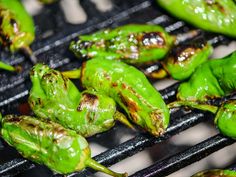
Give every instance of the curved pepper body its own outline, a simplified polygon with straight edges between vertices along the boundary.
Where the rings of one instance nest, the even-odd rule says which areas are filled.
[[[81,81],[83,86],[87,88],[92,88],[109,96],[113,98],[126,112],[131,120],[135,123],[151,133],[156,136],[162,134],[167,127],[169,122],[169,111],[161,96],[157,90],[150,84],[142,72],[133,67],[126,64],[122,62],[103,59],[98,58],[89,60],[82,65],[81,74]]]
[[[167,10],[170,13],[177,17],[205,30],[225,34],[234,37],[236,37],[236,6],[234,1],[232,0],[177,0],[157,0],[160,6]]]
[[[17,69],[12,66],[0,61],[0,69],[3,69],[9,71],[17,71],[15,70]]]
[[[198,173],[190,177],[235,177],[236,175],[236,171],[230,170],[212,169],[214,170],[208,170],[201,172]]]
[[[88,144],[85,138],[78,134],[74,131],[66,129],[59,124],[51,121],[43,121],[38,119],[34,117],[26,116],[19,116],[9,115],[4,117],[0,117],[0,121],[2,126],[1,130],[1,134],[5,141],[10,145],[16,148],[22,156],[31,160],[35,162],[44,164],[52,170],[62,174],[65,174],[83,170],[86,166],[94,169],[116,177],[124,177],[128,175],[126,173],[122,174],[117,173],[110,170],[100,164],[92,159],[91,158],[91,152]]]
[[[166,33],[162,27],[155,25],[149,25],[134,24],[130,25],[127,25],[115,28],[116,29],[108,29],[101,31],[95,33],[90,35],[80,35],[77,42],[71,42],[70,49],[74,52],[77,57],[82,58],[80,57],[92,58],[96,57],[109,59],[114,60],[120,60],[124,62],[137,65],[148,62],[152,62],[163,58],[167,53],[173,44],[174,38]]]
[[[0,16],[1,20],[0,25],[0,43],[5,46],[9,47],[12,52],[14,52],[19,49],[27,47],[32,43],[35,37],[35,33],[33,20],[31,16],[28,14],[19,0],[0,0]]]
[[[164,59],[162,63],[163,63],[164,67],[171,77],[177,80],[183,80],[189,78],[198,66],[208,60],[208,57],[212,54],[213,50],[212,46],[210,44],[198,43],[193,43],[191,44],[180,44],[180,45],[173,48],[168,56]]]
[[[65,77],[58,71],[51,69],[45,65],[39,64],[35,65],[31,72],[31,80],[33,84],[28,101],[32,109],[37,116],[57,122],[66,127],[74,130],[80,134],[87,137],[95,134],[100,133],[109,129],[115,124],[115,120],[114,116],[116,111],[116,105],[113,99],[92,90],[86,90],[81,93],[79,91],[73,83],[69,79]]]
[[[236,107],[236,100],[229,100],[221,106],[217,112],[215,119],[215,123],[219,129],[221,133],[229,137],[236,139],[236,113],[235,115]]]
[[[235,91],[236,85],[236,52],[233,52],[232,54],[221,59],[210,60],[206,62],[199,66],[188,81],[181,84],[178,89],[177,99],[179,100],[190,101],[205,102],[210,99],[219,97],[224,96]]]
[[[90,158],[90,149],[86,140],[75,132],[70,130],[65,129],[58,124],[48,121],[44,122],[37,119],[33,117],[26,116],[22,116],[18,117],[16,116],[10,115],[2,118],[2,126],[1,133],[4,140],[8,142],[11,146],[15,147],[22,155],[24,157],[34,161],[38,163],[42,163],[55,171],[59,173],[69,173],[74,172],[77,168],[81,169],[85,168],[85,164],[86,160]]]

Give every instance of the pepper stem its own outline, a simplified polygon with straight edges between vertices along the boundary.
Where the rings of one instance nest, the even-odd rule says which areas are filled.
[[[126,173],[117,173],[111,170],[100,164],[94,160],[92,159],[88,159],[86,162],[86,166],[101,172],[105,173],[114,177],[126,177],[129,175]]]
[[[78,69],[69,71],[67,71],[61,72],[63,76],[64,76],[71,79],[79,79],[81,75],[81,68]]]
[[[119,121],[123,124],[132,129],[135,130],[135,128],[128,120],[126,116],[122,113],[118,111],[116,111],[114,115],[114,119]]]
[[[38,59],[37,58],[34,54],[32,50],[29,46],[25,46],[20,49],[25,53],[32,63],[32,64],[36,64]]]
[[[14,67],[5,63],[0,61],[0,69],[3,69],[9,71],[13,71],[11,72],[17,71],[17,68]]]
[[[199,104],[195,102],[189,101],[175,101],[173,102],[169,104],[168,103],[168,107],[169,109],[183,106],[187,106],[192,108],[201,109],[199,110],[209,111],[215,114],[217,112],[218,108],[219,107],[211,105],[205,104]]]

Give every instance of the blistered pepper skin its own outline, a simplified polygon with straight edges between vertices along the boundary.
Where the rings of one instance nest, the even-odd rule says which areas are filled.
[[[100,58],[96,58],[83,63],[81,70],[73,71],[71,76],[78,74],[77,78],[80,77],[83,86],[88,89],[94,89],[107,95],[114,99],[118,105],[122,107],[128,115],[131,120],[132,121],[147,131],[156,136],[157,136],[163,133],[167,127],[169,122],[169,111],[161,96],[157,90],[151,85],[143,73],[134,67],[119,61],[114,61]],[[71,75],[70,71],[65,73],[67,75]]]
[[[236,175],[236,171],[230,170],[212,169],[214,170],[208,170],[201,172],[198,173],[192,176],[193,177],[235,177]]]
[[[235,91],[236,85],[236,51],[231,54],[221,59],[211,60],[208,61],[199,66],[193,74],[188,81],[181,84],[178,89],[177,100],[187,101],[200,102],[205,102],[210,99],[225,96]]]
[[[173,15],[194,25],[205,30],[211,31],[213,32],[220,33],[234,37],[236,37],[236,6],[234,0],[183,0],[157,0],[158,4],[166,10]]]
[[[208,60],[208,57],[212,54],[213,50],[212,46],[210,44],[198,43],[194,43],[190,44],[182,44],[173,48],[168,56],[162,62],[164,67],[168,73],[173,79],[180,80],[184,80],[190,77],[197,67],[201,64]]]
[[[28,101],[32,109],[37,116],[42,118],[51,120],[59,123],[65,127],[69,128],[74,130],[80,134],[86,137],[91,136],[95,134],[103,132],[109,129],[114,126],[115,122],[115,118],[116,106],[115,102],[110,98],[106,96],[91,90],[86,90],[81,93],[76,87],[69,79],[65,77],[58,71],[52,69],[45,65],[37,64],[33,68],[31,72],[31,80],[33,85],[30,94]]]
[[[162,27],[155,25],[150,25],[133,24],[114,28],[116,29],[108,29],[101,31],[95,33],[90,35],[80,35],[77,42],[71,42],[70,48],[78,58],[88,58],[88,59],[96,57],[109,59],[114,60],[120,60],[127,63],[139,65],[143,63],[152,62],[163,58],[167,53],[171,47],[174,41],[174,37],[167,34]]]
[[[235,115],[236,107],[236,100],[229,100],[229,101],[225,103],[221,106],[217,112],[215,119],[215,123],[222,134],[223,134],[234,139],[236,139],[236,113]]]
[[[20,49],[29,47],[29,46],[34,40],[35,36],[35,32],[33,20],[29,14],[28,14],[19,0],[0,0],[0,16],[1,20],[0,25],[0,43],[5,46],[9,47],[12,52],[14,52]]]
[[[40,164],[44,164],[57,173],[66,174],[81,170],[86,167],[90,167],[116,177],[124,177],[128,174],[122,174],[116,173],[108,169],[95,161],[91,157],[91,152],[88,144],[85,138],[81,136],[74,131],[66,129],[59,124],[55,123],[51,121],[43,121],[36,118],[37,117],[8,115],[4,117],[0,117],[2,127],[1,130],[1,134],[4,140],[10,145],[16,148],[22,156]]]

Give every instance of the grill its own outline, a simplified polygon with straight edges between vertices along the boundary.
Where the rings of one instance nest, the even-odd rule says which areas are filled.
[[[58,3],[49,6],[45,6],[42,13],[34,17],[36,25],[37,38],[32,47],[33,50],[39,61],[48,64],[53,68],[61,70],[68,70],[78,67],[82,64],[68,51],[68,47],[71,40],[75,39],[79,34],[88,33],[107,27],[114,27],[129,23],[150,23],[162,25],[170,34],[179,34],[187,32],[195,28],[175,19],[171,17],[165,12],[157,7],[154,1],[138,0],[131,0],[127,1],[117,0],[113,0],[113,10],[103,13],[99,12],[94,5],[89,1],[81,1],[81,5],[87,10],[88,19],[86,23],[77,25],[72,25],[67,23],[61,10]],[[108,167],[128,157],[132,156],[149,147],[166,142],[171,137],[202,122],[213,119],[214,115],[210,113],[197,110],[187,110],[181,109],[171,113],[171,122],[165,134],[157,138],[144,133],[138,132],[133,133],[134,137],[122,143],[118,141],[119,137],[112,138],[113,144],[104,143],[109,149],[95,156],[94,159]],[[0,111],[4,114],[13,113],[20,114],[29,112],[26,102],[31,84],[28,75],[30,69],[32,65],[24,56],[19,53],[12,55],[8,52],[4,51],[0,53],[2,60],[14,65],[19,65],[23,66],[23,71],[19,74],[14,74],[0,71]],[[132,174],[133,177],[150,176],[166,176],[209,155],[214,152],[234,143],[235,141],[220,134],[218,134],[199,143],[173,155],[167,156],[148,167]],[[62,175],[55,174],[42,166],[33,163],[21,157],[14,149],[10,147],[0,138],[0,176],[12,176],[24,174],[30,176],[36,172],[45,171],[50,176],[58,177]],[[202,31],[192,40],[203,37],[213,44],[214,47],[224,44],[228,44],[233,40],[223,36]],[[160,91],[166,103],[174,101],[179,82]],[[99,141],[103,142],[103,139],[107,139],[112,136],[120,130],[124,131],[125,128],[118,124],[112,130],[88,139],[91,141]],[[87,169],[81,172],[68,175],[70,177],[92,175],[94,171]],[[214,100],[213,104],[218,104],[223,100],[229,98],[221,98],[223,99]],[[236,162],[227,168],[236,169]]]

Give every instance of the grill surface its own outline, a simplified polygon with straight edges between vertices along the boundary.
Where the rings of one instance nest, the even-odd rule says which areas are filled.
[[[90,1],[81,1],[82,5],[87,10],[88,20],[85,24],[77,25],[71,25],[66,22],[58,4],[45,7],[44,12],[34,17],[37,31],[37,38],[32,48],[39,61],[48,64],[52,67],[61,70],[67,70],[79,67],[81,63],[68,51],[68,46],[71,40],[75,39],[80,34],[87,33],[107,27],[113,27],[129,23],[150,23],[162,25],[166,30],[172,34],[180,34],[195,29],[181,21],[177,21],[158,8],[154,2],[142,0],[133,0],[125,1],[120,0],[113,2],[114,6],[113,10],[105,13],[98,12]],[[188,111],[181,109],[171,114],[171,122],[169,127],[163,136],[156,138],[147,134],[137,132],[133,138],[125,142],[109,148],[108,150],[94,157],[95,160],[107,166],[114,164],[147,148],[165,141],[171,137],[199,123],[213,118],[215,116],[210,113],[196,110]],[[23,72],[19,74],[12,74],[1,71],[0,74],[1,79],[0,84],[0,110],[3,114],[12,113],[20,114],[28,112],[26,104],[29,90],[31,86],[28,76],[29,70],[32,66],[29,61],[19,54],[11,55],[7,52],[0,52],[1,58],[9,63],[23,66]],[[131,176],[165,176],[201,159],[218,150],[235,142],[235,141],[218,134],[188,149],[156,162],[151,166],[135,173]],[[15,150],[7,145],[0,139],[0,176],[13,176],[26,171],[32,176],[32,170],[38,169],[45,171],[50,176],[60,176],[51,172],[47,169],[22,158]],[[222,44],[227,44],[233,40],[220,35],[204,32],[202,31],[198,37],[204,37],[215,46]],[[178,83],[160,91],[164,99],[167,103],[175,100],[176,90],[179,84]],[[93,174],[93,170],[87,169],[82,172],[69,175],[70,176],[84,176]],[[114,129],[90,139],[91,142],[97,138],[103,139],[116,130]],[[214,104],[218,104],[223,100],[214,100]],[[230,168],[236,168],[233,164]],[[43,20],[48,18],[48,21]]]

